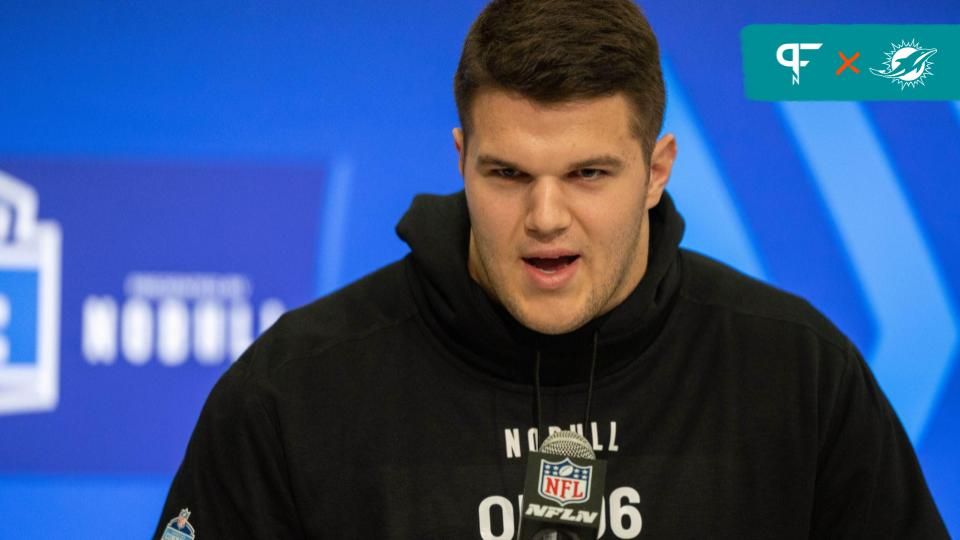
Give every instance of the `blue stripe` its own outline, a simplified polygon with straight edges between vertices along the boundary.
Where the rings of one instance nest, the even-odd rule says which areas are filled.
[[[318,235],[320,242],[317,258],[316,294],[320,296],[330,293],[342,285],[341,281],[346,235],[346,223],[348,214],[353,175],[353,166],[349,160],[341,159],[334,163],[328,180],[321,207],[322,213],[319,220],[320,228]]]
[[[868,304],[877,322],[877,340],[872,359],[873,371],[897,411],[915,445],[921,440],[926,424],[949,374],[957,339],[956,320],[941,276],[906,198],[861,105],[842,102],[808,103],[791,102],[781,104],[786,120],[792,128],[847,249],[867,297]]]
[[[668,91],[664,130],[677,136],[678,156],[673,169],[668,189],[682,211],[686,224],[683,245],[711,256],[755,277],[762,278],[765,274],[739,210],[730,194],[680,85],[670,65],[665,60],[663,65],[665,81]]]

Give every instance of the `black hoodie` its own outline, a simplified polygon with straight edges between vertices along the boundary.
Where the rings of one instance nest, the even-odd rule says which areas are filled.
[[[183,508],[199,539],[286,538],[508,539],[515,537],[527,453],[538,444],[533,360],[541,354],[542,416],[546,427],[581,431],[608,464],[602,538],[944,538],[948,537],[903,429],[858,352],[838,330],[806,302],[751,279],[719,263],[678,247],[684,225],[667,194],[651,214],[650,261],[641,283],[621,305],[570,334],[550,337],[524,328],[474,282],[467,273],[469,222],[463,193],[450,196],[418,196],[396,230],[413,250],[408,256],[327,297],[285,315],[226,372],[207,400],[169,494],[155,537],[173,538]],[[582,422],[595,337],[597,360],[590,423]]]

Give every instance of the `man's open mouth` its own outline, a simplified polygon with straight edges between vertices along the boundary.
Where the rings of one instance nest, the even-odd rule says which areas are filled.
[[[548,274],[554,273],[572,263],[579,258],[579,255],[571,255],[552,258],[528,257],[524,257],[523,260],[528,264],[535,267],[541,271]]]

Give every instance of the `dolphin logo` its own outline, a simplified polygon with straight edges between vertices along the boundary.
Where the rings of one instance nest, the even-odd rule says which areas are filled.
[[[887,59],[884,63],[884,69],[870,68],[870,72],[877,76],[889,79],[900,84],[901,90],[908,86],[913,87],[923,83],[924,78],[933,74],[931,68],[934,64],[930,59],[938,50],[934,48],[923,48],[914,40],[909,43],[902,41],[900,45],[891,44],[893,48],[890,53],[885,53]]]

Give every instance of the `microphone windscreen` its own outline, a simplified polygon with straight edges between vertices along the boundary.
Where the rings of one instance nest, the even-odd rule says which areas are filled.
[[[552,434],[544,440],[539,450],[541,453],[585,459],[597,459],[591,444],[587,439],[578,433],[573,431],[560,431]]]

